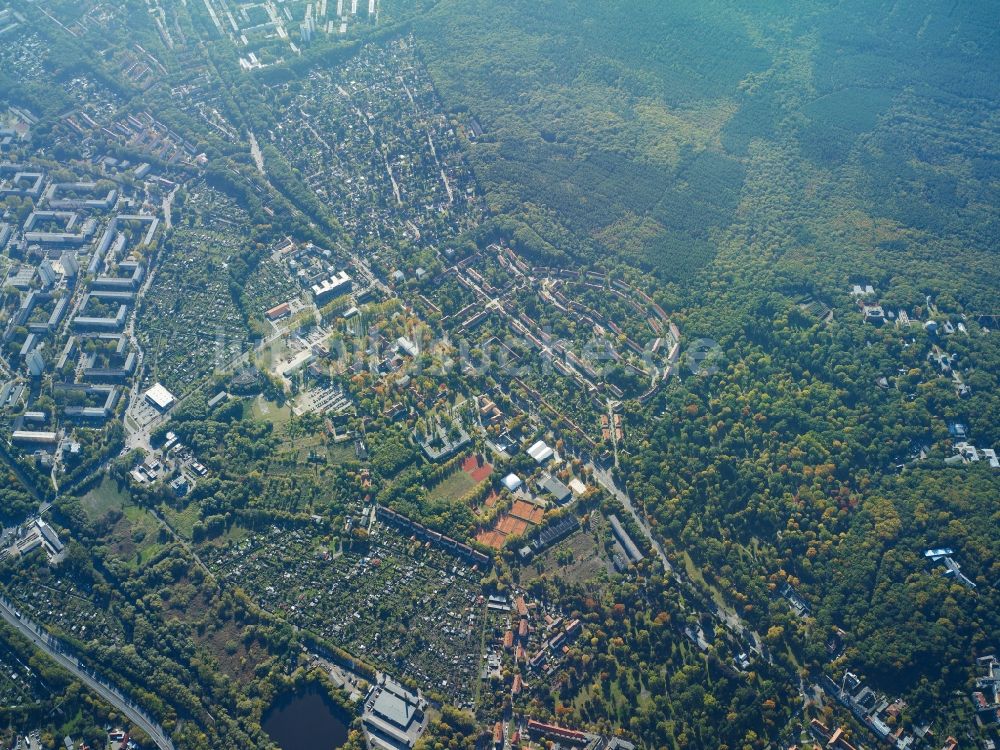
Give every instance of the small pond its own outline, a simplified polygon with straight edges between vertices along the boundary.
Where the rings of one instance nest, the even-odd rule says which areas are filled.
[[[322,689],[316,686],[312,686],[302,691],[279,696],[270,708],[265,712],[262,722],[263,729],[282,750],[336,750],[346,743],[350,718]]]

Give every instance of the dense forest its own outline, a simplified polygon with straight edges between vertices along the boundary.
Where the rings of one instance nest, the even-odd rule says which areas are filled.
[[[982,4],[924,2],[903,12],[893,3],[755,3],[752,7],[724,2],[559,3],[518,1],[501,3],[445,1],[414,22],[425,58],[447,103],[478,123],[484,133],[469,146],[477,174],[499,222],[528,249],[591,259],[611,257],[652,268],[666,280],[686,280],[724,248],[795,255],[805,274],[845,272],[888,278],[903,271],[915,286],[944,275],[982,310],[997,286],[995,271],[981,255],[996,237],[995,133],[989,102],[997,100],[998,61],[992,11]]]

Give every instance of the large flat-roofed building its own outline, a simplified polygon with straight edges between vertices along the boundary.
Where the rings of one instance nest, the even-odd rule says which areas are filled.
[[[59,262],[62,268],[64,275],[69,278],[73,278],[77,276],[80,269],[79,262],[74,251],[68,250],[61,255]]]
[[[423,699],[386,676],[381,676],[379,684],[373,687],[365,703],[363,718],[369,739],[374,746],[388,750],[405,750],[413,746],[425,727],[425,703]]]
[[[40,197],[44,188],[45,174],[39,171],[31,171],[29,167],[22,169],[19,165],[9,164],[1,164],[0,169],[0,177],[12,173],[14,177],[6,179],[0,179],[0,197],[5,197],[10,195],[25,196],[36,198]]]
[[[29,373],[34,377],[40,377],[45,369],[45,360],[40,350],[36,348],[30,352],[27,358],[27,365]]]
[[[48,548],[52,554],[57,554],[63,550],[64,546],[59,538],[57,533],[45,522],[38,518],[34,524],[43,538],[43,542]]]
[[[339,271],[329,279],[318,284],[312,285],[312,291],[316,302],[320,303],[339,295],[345,294],[351,291],[352,287],[352,281],[350,276],[344,271]]]
[[[103,421],[108,419],[113,415],[122,391],[115,385],[96,385],[77,383],[70,384],[59,384],[54,387],[61,391],[82,393],[89,399],[97,399],[104,398],[103,403],[97,406],[66,406],[63,410],[63,415],[66,419],[84,421]]]
[[[32,289],[22,298],[21,305],[14,318],[14,326],[28,325],[31,331],[29,320],[35,308],[38,304],[50,301],[52,297],[47,293]]]
[[[64,547],[56,532],[45,522],[37,518],[27,529],[26,533],[15,543],[14,549],[22,556],[29,554],[40,547],[44,548],[50,560],[61,553]]]
[[[85,367],[82,374],[82,380],[88,382],[124,384],[135,369],[137,361],[136,352],[130,352],[122,359],[120,364],[115,363],[105,367]]]
[[[103,197],[63,197],[63,193],[71,193],[77,196],[88,195],[94,196],[104,191],[99,189],[98,183],[92,182],[68,182],[64,183],[52,183],[45,192],[49,207],[53,209],[110,209],[118,198],[117,188],[109,187]]]
[[[547,474],[539,484],[540,487],[553,496],[556,502],[561,504],[567,501],[571,496],[571,491],[566,485],[556,478]]]
[[[412,722],[422,716],[422,710],[418,707],[419,699],[405,690],[395,690],[389,687],[384,687],[373,702],[372,711],[378,716],[404,730],[409,727]]]
[[[120,304],[117,313],[114,317],[77,316],[73,321],[73,328],[77,331],[114,331],[121,330],[124,326],[127,317],[128,309],[126,305]]]
[[[631,562],[637,563],[644,559],[644,556],[632,539],[615,514],[610,514],[608,518],[610,524],[614,535]]]
[[[139,287],[145,276],[145,268],[141,264],[122,262],[119,266],[119,270],[131,274],[122,276],[101,275],[96,277],[91,284],[91,289],[98,290],[133,290]]]
[[[11,286],[22,291],[30,289],[31,284],[37,273],[37,268],[26,266],[18,268],[16,272],[12,271],[8,275],[5,286]]]
[[[146,392],[144,396],[147,401],[161,412],[168,410],[176,401],[175,397],[160,383],[156,383]]]
[[[45,325],[48,332],[54,331],[61,322],[67,310],[70,297],[61,297],[56,303]]]
[[[25,339],[20,349],[19,356],[22,360],[26,360],[27,356],[34,350],[38,343],[38,335],[35,333],[29,333]]]
[[[45,244],[68,244],[81,245],[88,241],[97,228],[97,222],[92,219],[85,220],[78,230],[80,215],[73,211],[49,211],[35,210],[30,213],[23,225],[23,237],[27,242]],[[38,231],[35,227],[40,222],[60,224],[61,231]]]
[[[116,301],[122,304],[126,304],[131,303],[135,296],[135,292],[128,289],[118,290],[95,289],[86,293],[80,307],[84,309],[91,298],[106,301]]]
[[[15,547],[19,555],[25,556],[42,546],[43,541],[41,535],[37,531],[33,531],[17,542]]]
[[[93,254],[87,271],[92,274],[97,274],[104,265],[106,254],[111,251],[108,263],[118,260],[125,250],[126,244],[126,239],[123,234],[119,232],[119,225],[129,223],[148,223],[149,227],[140,244],[141,245],[148,245],[151,241],[159,224],[159,218],[151,215],[117,215],[110,220]],[[113,248],[111,242],[115,243]]]
[[[411,339],[405,336],[401,336],[397,338],[396,344],[399,349],[409,356],[414,358],[418,355],[420,350],[418,344]]]
[[[364,719],[369,738],[373,746],[383,750],[403,750],[413,746],[407,734],[375,715],[367,714]]]

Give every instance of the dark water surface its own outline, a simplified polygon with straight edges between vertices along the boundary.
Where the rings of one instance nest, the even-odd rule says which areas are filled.
[[[291,693],[280,696],[263,716],[262,726],[272,740],[284,750],[335,750],[346,743],[350,717],[319,688],[314,686],[297,693]]]

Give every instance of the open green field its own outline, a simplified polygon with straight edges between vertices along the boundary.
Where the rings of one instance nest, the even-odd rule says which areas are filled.
[[[251,405],[251,415],[255,419],[272,423],[277,428],[284,428],[293,416],[289,405],[280,406],[274,402],[268,401],[263,395],[255,397]]]
[[[336,466],[357,461],[353,440],[339,443],[329,443],[324,433],[312,433],[298,434],[294,437],[284,437],[270,465],[270,471],[277,475],[292,476],[301,473],[322,474]]]
[[[115,510],[123,514],[113,527],[111,547],[117,556],[130,560],[131,564],[140,566],[162,549],[162,544],[159,540],[160,524],[149,511],[132,503],[129,494],[119,488],[113,479],[106,475],[98,485],[81,498],[81,505],[91,522],[99,521]],[[171,510],[182,528],[186,528],[186,534],[190,538],[190,527],[187,523],[187,515]],[[182,529],[175,526],[180,534]]]
[[[200,519],[200,507],[198,503],[192,502],[182,510],[178,510],[166,504],[161,504],[157,510],[177,534],[186,540],[191,541],[193,534],[193,527]]]
[[[232,526],[217,537],[208,538],[197,545],[197,549],[208,549],[225,548],[231,544],[236,544],[250,536],[250,531],[244,527],[238,524],[233,524]]]
[[[125,561],[133,568],[140,568],[165,547],[160,540],[161,525],[149,511],[136,505],[129,505],[124,508],[124,514],[112,530],[110,546],[113,554]]]
[[[278,450],[279,457],[283,461],[293,460],[297,463],[307,463],[311,454],[314,458],[318,455],[322,456],[326,454],[325,437],[320,433],[298,433],[293,437],[285,437]]]
[[[469,474],[460,468],[458,468],[430,490],[428,497],[433,501],[440,500],[452,502],[458,502],[475,487],[476,483]]]
[[[327,453],[328,459],[331,463],[338,464],[355,461],[357,457],[354,446],[354,440],[349,440],[338,443],[331,444],[327,446]]]
[[[80,502],[89,519],[94,522],[101,520],[111,511],[115,510],[122,511],[131,501],[128,493],[120,489],[112,478],[105,475],[97,486],[93,488],[82,497]]]

